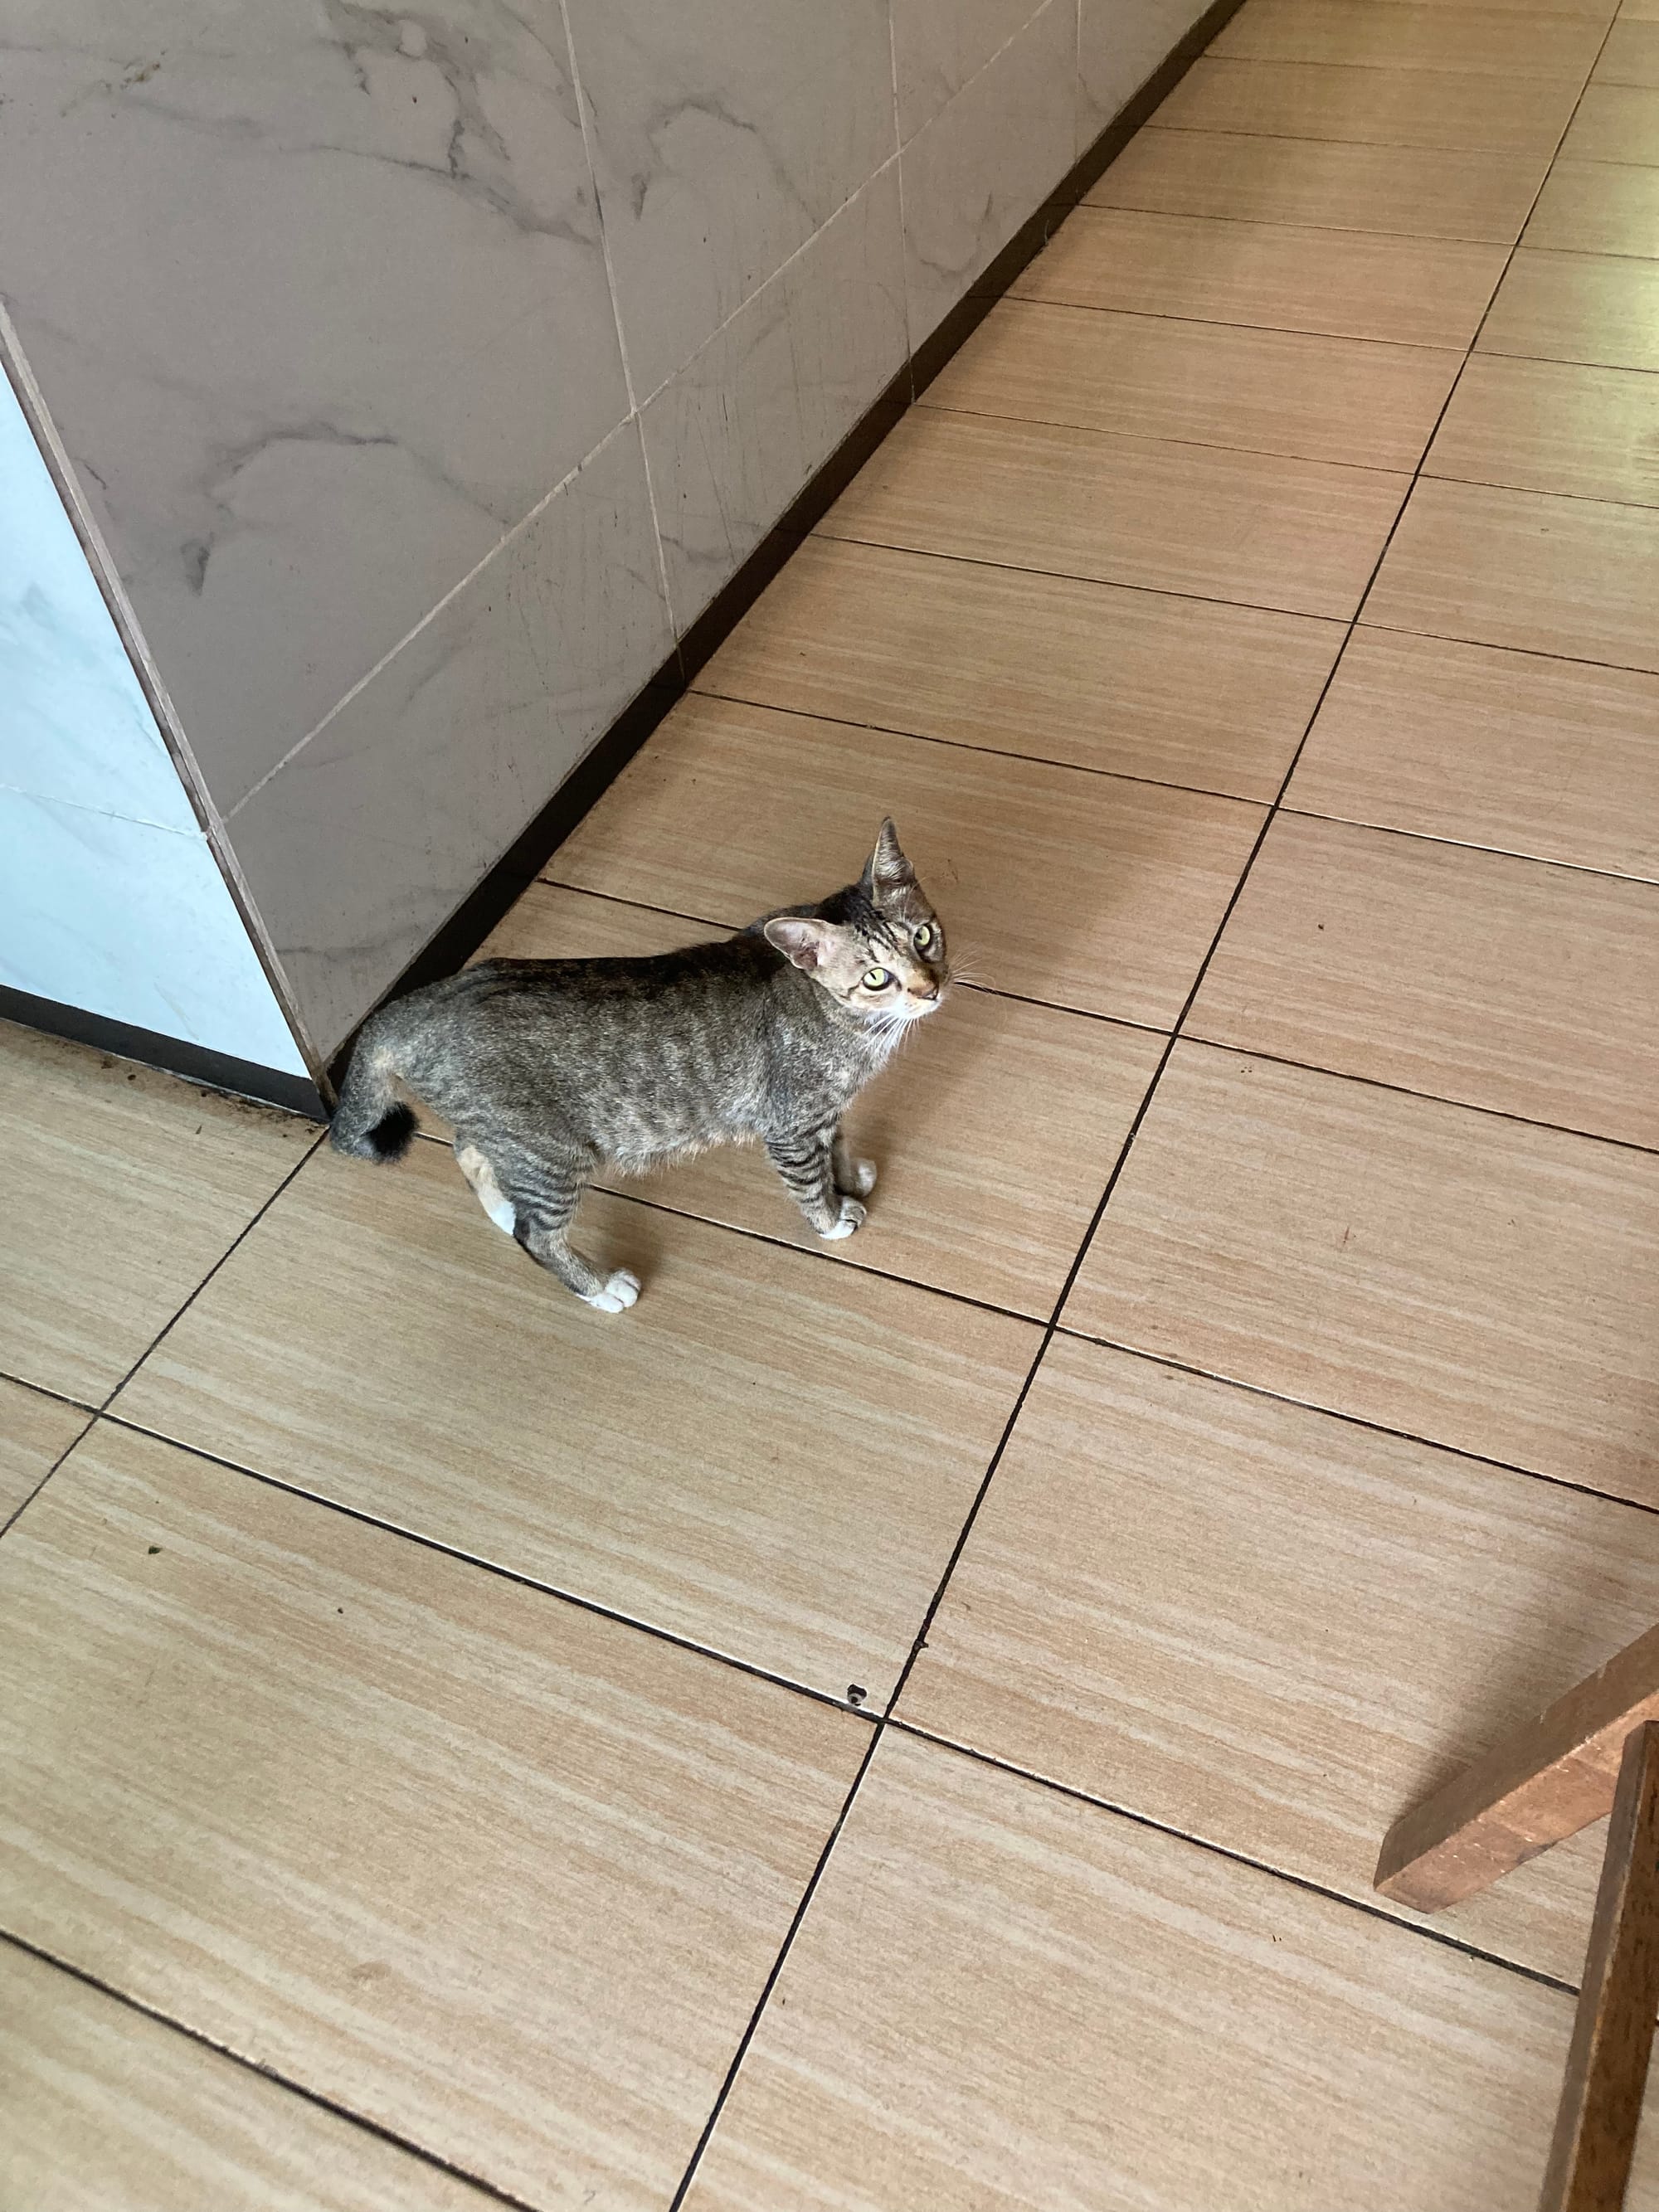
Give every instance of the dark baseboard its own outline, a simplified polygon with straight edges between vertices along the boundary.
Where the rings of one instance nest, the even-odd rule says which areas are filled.
[[[328,1113],[316,1085],[310,1079],[237,1058],[0,984],[0,1018],[117,1057],[150,1066],[205,1087],[290,1110],[321,1122]]]

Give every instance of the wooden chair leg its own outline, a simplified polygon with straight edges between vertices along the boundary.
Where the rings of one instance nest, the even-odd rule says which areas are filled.
[[[1395,1824],[1382,1846],[1375,1885],[1385,1895],[1422,1911],[1434,1912],[1477,1893],[1532,1856],[1606,1814],[1612,1805],[1625,1741],[1641,1723],[1659,1719],[1659,1632],[1657,1626],[1629,1645],[1598,1673],[1581,1682],[1529,1724]]]
[[[1640,2120],[1659,1999],[1659,1724],[1650,1722],[1633,1730],[1625,1746],[1560,2105],[1539,2212],[1620,2212]]]

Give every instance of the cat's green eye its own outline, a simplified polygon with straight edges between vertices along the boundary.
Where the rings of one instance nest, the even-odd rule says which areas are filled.
[[[917,952],[926,955],[933,949],[937,940],[939,933],[932,924],[923,924],[915,932],[914,944]]]
[[[881,968],[873,968],[866,973],[863,980],[864,987],[872,991],[880,991],[890,986],[894,980],[890,971]]]

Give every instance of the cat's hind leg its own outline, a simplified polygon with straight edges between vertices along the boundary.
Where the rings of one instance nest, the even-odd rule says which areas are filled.
[[[851,1236],[866,1218],[866,1209],[857,1197],[844,1193],[838,1186],[834,1166],[833,1141],[836,1133],[832,1127],[767,1138],[765,1141],[768,1156],[809,1224],[827,1241]]]
[[[621,1312],[636,1303],[641,1287],[638,1278],[628,1270],[601,1271],[568,1245],[568,1231],[595,1165],[590,1155],[551,1150],[532,1152],[516,1144],[494,1144],[492,1164],[503,1200],[514,1216],[512,1233],[526,1253],[586,1303],[604,1313]]]
[[[487,1216],[496,1227],[509,1236],[515,1234],[516,1211],[505,1194],[489,1159],[477,1146],[458,1134],[453,1141],[458,1164]]]
[[[842,1194],[862,1199],[868,1196],[874,1188],[878,1178],[878,1169],[875,1162],[855,1155],[851,1150],[841,1128],[837,1127],[832,1140],[833,1176],[836,1187]]]

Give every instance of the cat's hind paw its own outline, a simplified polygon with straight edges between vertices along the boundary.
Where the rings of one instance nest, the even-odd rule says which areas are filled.
[[[874,1189],[878,1178],[878,1167],[874,1161],[866,1158],[851,1160],[848,1163],[850,1176],[850,1191],[860,1198],[867,1197]]]
[[[629,1271],[619,1269],[612,1273],[600,1288],[584,1301],[598,1310],[605,1313],[617,1313],[632,1307],[639,1297],[641,1286],[638,1278]]]

